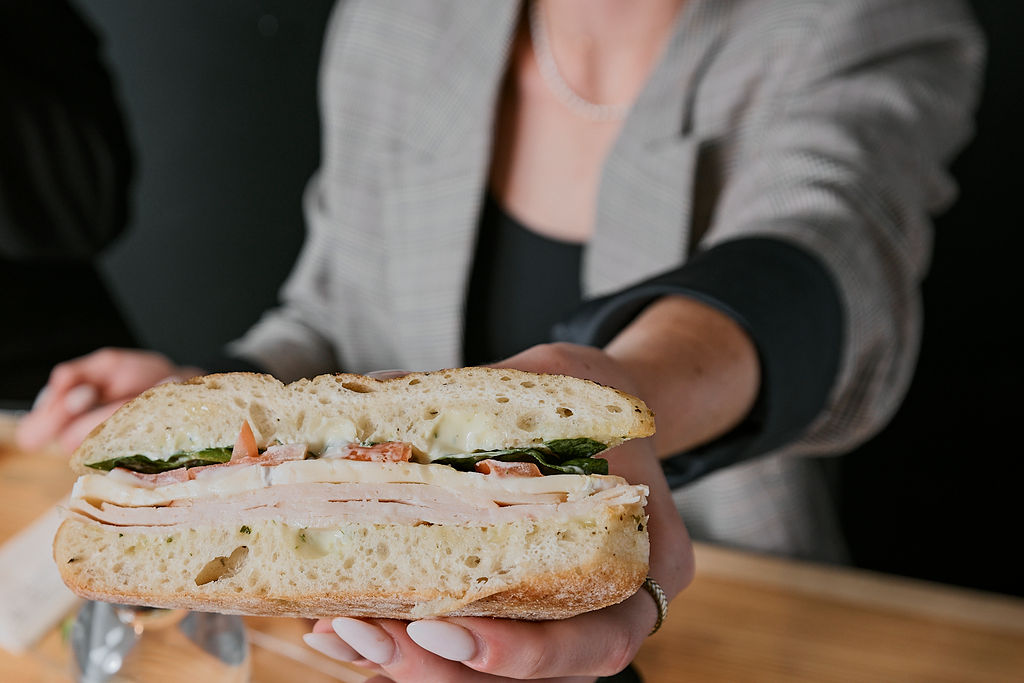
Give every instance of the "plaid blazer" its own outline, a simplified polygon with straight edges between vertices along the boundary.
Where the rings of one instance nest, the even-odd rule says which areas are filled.
[[[594,233],[584,252],[582,290],[587,297],[609,293],[681,264],[697,249],[744,236],[767,236],[788,240],[821,258],[841,290],[846,333],[839,374],[825,410],[798,440],[760,459],[719,471],[677,492],[677,503],[695,537],[766,551],[837,560],[842,552],[816,460],[791,456],[844,452],[879,430],[895,411],[912,375],[921,327],[918,287],[927,267],[931,240],[929,215],[950,204],[955,190],[944,166],[969,136],[983,59],[982,40],[969,14],[958,0],[690,0],[681,13],[665,51],[636,101],[603,167]],[[277,308],[267,313],[231,350],[286,379],[341,369],[360,371],[387,368],[430,369],[460,365],[463,306],[490,157],[497,94],[521,6],[512,0],[365,0],[339,3],[327,31],[320,75],[322,161],[305,194],[308,237]]]

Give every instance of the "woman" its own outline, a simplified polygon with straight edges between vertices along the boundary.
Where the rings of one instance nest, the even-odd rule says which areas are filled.
[[[828,560],[842,557],[813,460],[786,456],[842,452],[875,432],[894,411],[912,370],[919,328],[917,290],[928,256],[929,215],[952,197],[943,165],[966,137],[982,57],[977,34],[965,10],[954,0],[646,0],[543,0],[522,7],[504,0],[453,2],[429,3],[348,2],[338,6],[328,33],[321,76],[324,160],[306,195],[308,241],[276,308],[230,349],[234,356],[285,379],[338,369],[433,368],[504,358],[498,365],[588,377],[642,396],[659,417],[655,439],[620,447],[609,459],[613,472],[650,485],[651,576],[672,598],[693,578],[692,550],[661,468],[676,485],[719,471],[676,492],[684,518],[707,539]],[[472,680],[607,675],[625,667],[660,614],[658,603],[643,591],[617,606],[561,622],[528,623],[459,618],[414,622],[342,619],[319,623],[307,642],[328,654],[373,666],[395,680]],[[26,442],[59,435],[71,444],[115,403],[168,376],[192,373],[159,356],[109,350],[56,368],[45,404],[24,422]],[[64,406],[70,390],[96,393],[102,405],[84,416]]]

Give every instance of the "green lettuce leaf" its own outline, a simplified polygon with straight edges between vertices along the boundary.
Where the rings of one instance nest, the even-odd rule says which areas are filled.
[[[474,453],[463,456],[451,456],[433,460],[433,464],[445,464],[461,471],[475,471],[475,465],[482,460],[491,459],[506,462],[531,462],[537,465],[542,474],[608,474],[607,460],[592,456],[607,448],[604,444],[589,438],[552,440],[536,447],[524,447]]]
[[[559,439],[546,442],[543,446],[557,455],[562,458],[568,458],[575,459],[592,457],[598,453],[606,449],[606,445],[593,439],[587,438],[576,438],[572,439]]]
[[[153,459],[141,454],[120,457],[94,463],[87,464],[88,467],[104,471],[110,471],[116,467],[120,467],[144,474],[153,474],[180,468],[187,468],[228,462],[231,457],[232,447],[217,447],[194,451],[176,453],[166,459]]]

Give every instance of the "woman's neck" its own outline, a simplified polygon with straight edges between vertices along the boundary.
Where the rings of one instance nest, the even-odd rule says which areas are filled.
[[[543,15],[548,44],[562,78],[581,96],[593,102],[612,103],[630,102],[638,94],[658,57],[680,10],[687,0],[536,0]]]

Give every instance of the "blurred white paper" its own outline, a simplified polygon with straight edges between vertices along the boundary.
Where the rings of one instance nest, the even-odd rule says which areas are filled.
[[[0,546],[0,647],[13,653],[21,653],[55,627],[79,600],[63,583],[52,557],[52,540],[61,521],[59,505],[52,508],[38,519]]]

